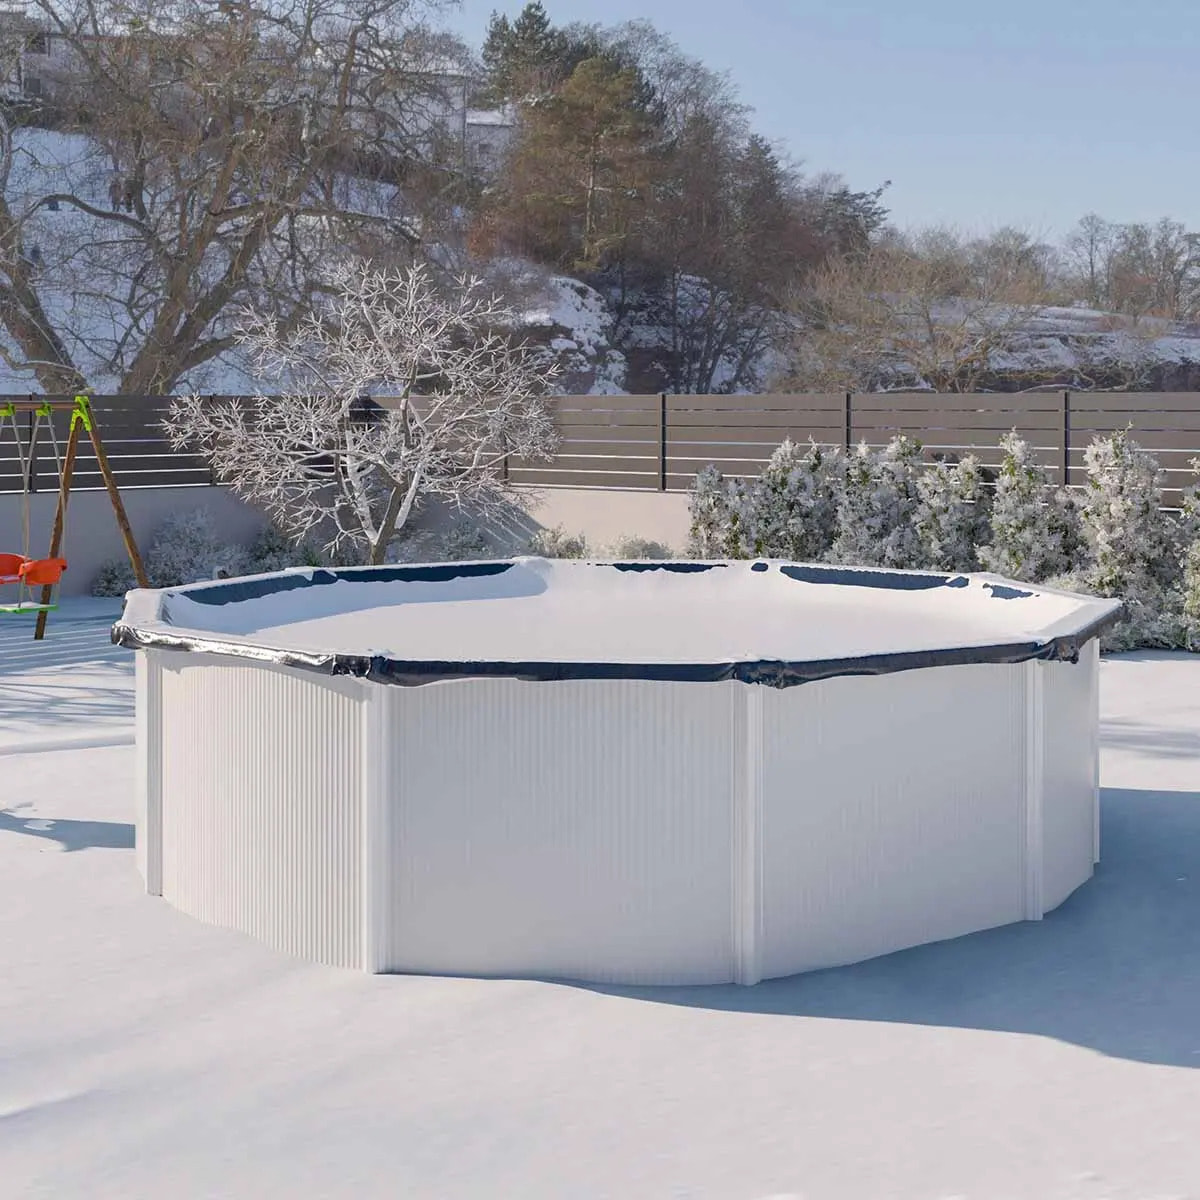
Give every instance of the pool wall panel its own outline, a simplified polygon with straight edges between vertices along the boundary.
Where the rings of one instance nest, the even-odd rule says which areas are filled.
[[[323,680],[266,664],[175,655],[163,660],[160,695],[169,715],[162,728],[162,786],[171,803],[162,807],[162,895],[182,910],[215,924],[239,929],[283,950],[330,965],[362,966],[363,899],[361,861],[363,685],[353,681]]]
[[[764,702],[764,805],[762,831],[764,938],[762,961],[764,978],[841,964],[1022,919],[1025,824],[1025,693],[1021,666],[975,665],[912,671],[872,678],[845,677],[766,694]]]
[[[746,687],[737,683],[688,684],[629,681],[531,683],[501,678],[393,690],[392,726],[399,768],[391,826],[394,865],[388,967],[396,971],[618,980],[635,983],[728,982],[733,973],[733,800],[735,765],[731,735],[740,730]]]
[[[163,652],[150,650],[135,656],[135,853],[137,866],[149,894],[162,895],[162,789],[161,768],[163,708],[161,691]]]
[[[1098,695],[1095,683],[1098,672],[1097,642],[1085,647],[1078,664],[1044,664],[1046,729],[1044,748],[1043,859],[1043,912],[1056,907],[1093,874],[1098,760],[1092,734],[1098,726]]]

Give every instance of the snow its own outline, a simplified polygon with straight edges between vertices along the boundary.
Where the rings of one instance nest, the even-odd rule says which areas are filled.
[[[1077,631],[1118,605],[1023,584],[1017,597],[990,587],[999,577],[973,576],[966,586],[903,590],[800,581],[785,576],[776,563],[761,572],[745,561],[693,574],[662,570],[628,572],[589,562],[527,558],[500,574],[431,582],[335,582],[221,604],[202,602],[208,586],[131,594],[123,620],[135,630],[220,637],[221,642],[306,652],[393,656],[402,660],[699,663],[779,660],[796,662],[947,647],[1031,641]]]
[[[132,687],[133,665],[129,654],[108,642],[108,631],[121,612],[121,600],[84,598],[65,601],[59,611],[49,613],[46,639],[33,641],[34,615],[0,618],[0,757],[20,749],[131,744],[133,713]],[[7,793],[0,787],[0,807],[6,803]]]
[[[1194,1195],[1200,1164],[1195,1124],[1200,1105],[1200,890],[1194,854],[1200,831],[1200,659],[1137,653],[1101,664],[1103,858],[1094,878],[1048,918],[754,988],[628,989],[362,974],[301,964],[237,934],[200,924],[143,893],[132,850],[133,751],[124,747],[6,756],[0,834],[0,1194],[7,1200],[101,1200],[158,1195],[174,1200],[375,1197],[686,1197],[690,1200],[1036,1198],[1040,1200],[1163,1200]],[[113,652],[98,621],[93,638],[48,640],[67,660],[105,661]],[[23,704],[0,675],[0,729]],[[27,677],[36,686],[54,671],[52,654]],[[76,629],[71,606],[54,630]]]

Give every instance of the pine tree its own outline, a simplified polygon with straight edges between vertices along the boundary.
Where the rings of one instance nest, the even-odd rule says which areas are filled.
[[[500,184],[499,221],[522,250],[559,267],[583,271],[599,270],[618,254],[630,233],[633,216],[644,203],[653,167],[652,128],[637,104],[638,74],[631,69],[616,69],[607,58],[590,58],[579,64],[558,91],[525,105],[521,131]]]
[[[565,78],[570,69],[564,61],[568,47],[563,34],[554,29],[540,0],[531,0],[513,21],[502,15],[492,13],[481,54],[487,81],[486,98],[495,103],[522,99],[549,90]]]

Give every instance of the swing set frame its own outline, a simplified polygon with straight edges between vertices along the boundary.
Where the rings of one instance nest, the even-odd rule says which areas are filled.
[[[88,435],[138,586],[144,588],[149,587],[139,550],[101,439],[89,396],[80,393],[69,400],[32,396],[27,399],[9,399],[0,404],[0,419],[9,418],[14,422],[18,413],[32,413],[52,420],[54,411],[71,413],[68,437],[59,472],[58,498],[47,558],[53,560],[60,558],[65,530],[67,509],[81,433]],[[37,611],[34,639],[39,641],[44,637],[48,613],[51,609],[55,584],[45,582],[41,587],[40,601],[27,611]],[[38,425],[34,425],[29,448],[28,464],[23,473],[22,488],[27,503],[31,487],[31,475]]]

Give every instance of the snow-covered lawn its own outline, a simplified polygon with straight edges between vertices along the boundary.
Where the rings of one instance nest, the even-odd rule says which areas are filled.
[[[1103,663],[1103,860],[1094,879],[1047,919],[755,988],[627,990],[517,982],[369,976],[300,964],[236,934],[202,925],[143,893],[133,862],[130,746],[11,752],[49,739],[129,737],[130,656],[107,645],[107,616],[71,605],[36,649],[23,622],[0,626],[0,790],[0,1200],[365,1197],[496,1198],[913,1198],[1142,1200],[1200,1195],[1200,658],[1161,654],[1129,655]]]

